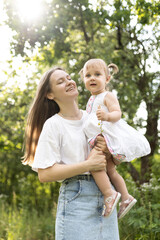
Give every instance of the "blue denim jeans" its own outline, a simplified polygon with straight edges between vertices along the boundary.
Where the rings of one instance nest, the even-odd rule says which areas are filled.
[[[110,217],[106,218],[102,216],[103,204],[103,197],[94,180],[92,176],[89,176],[88,179],[82,179],[78,176],[77,176],[64,181],[61,186],[59,196],[57,211],[56,224],[56,240],[119,240],[119,236],[117,216],[116,208],[113,212]]]

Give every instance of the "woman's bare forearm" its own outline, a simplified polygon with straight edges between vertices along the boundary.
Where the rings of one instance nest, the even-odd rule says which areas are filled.
[[[63,180],[77,175],[82,174],[86,172],[95,171],[105,170],[106,168],[106,161],[105,156],[102,151],[97,151],[93,149],[89,155],[87,160],[82,162],[68,165],[64,164],[59,164],[57,163],[50,167],[45,169],[38,169],[38,176],[40,181],[43,182],[49,182]]]
[[[77,175],[82,174],[88,171],[87,162],[87,161],[79,163],[70,165],[62,164],[55,164],[51,167],[44,169],[38,169],[38,175],[40,182],[49,182],[63,180],[67,178],[69,178]]]

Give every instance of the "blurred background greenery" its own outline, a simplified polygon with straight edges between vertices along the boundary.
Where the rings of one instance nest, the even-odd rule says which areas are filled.
[[[110,88],[116,93],[121,105],[124,119],[131,125],[145,134],[151,146],[151,154],[131,162],[121,164],[117,169],[125,179],[129,190],[138,201],[133,210],[119,222],[121,240],[160,240],[160,173],[160,160],[159,135],[160,123],[159,119],[160,101],[160,72],[159,68],[160,58],[160,4],[158,0],[96,0],[92,1],[86,0],[79,1],[75,0],[6,0],[2,2],[0,29],[7,27],[8,35],[1,44],[2,51],[5,41],[9,41],[9,54],[6,53],[1,61],[0,88],[0,211],[0,240],[54,240],[54,228],[57,200],[59,188],[59,183],[40,183],[35,172],[28,166],[22,165],[21,160],[23,153],[23,141],[26,115],[35,93],[37,84],[42,74],[52,66],[63,66],[77,83],[79,92],[79,106],[84,109],[89,95],[80,79],[78,73],[87,59],[94,58],[103,58],[107,64],[112,62],[118,65],[120,71],[112,81]],[[7,35],[1,31],[1,40]]]

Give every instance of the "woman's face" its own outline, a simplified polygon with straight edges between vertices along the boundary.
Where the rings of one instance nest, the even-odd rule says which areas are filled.
[[[57,71],[53,72],[50,78],[51,89],[52,91],[46,96],[50,99],[52,99],[57,102],[58,105],[61,101],[62,102],[64,103],[73,99],[74,101],[77,96],[78,96],[78,92],[77,87],[75,81],[72,80],[69,74],[62,70],[55,70]]]

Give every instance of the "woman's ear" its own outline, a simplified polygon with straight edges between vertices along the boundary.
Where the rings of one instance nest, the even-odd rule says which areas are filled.
[[[48,93],[47,96],[48,99],[53,100],[54,100],[54,96],[53,93]]]

